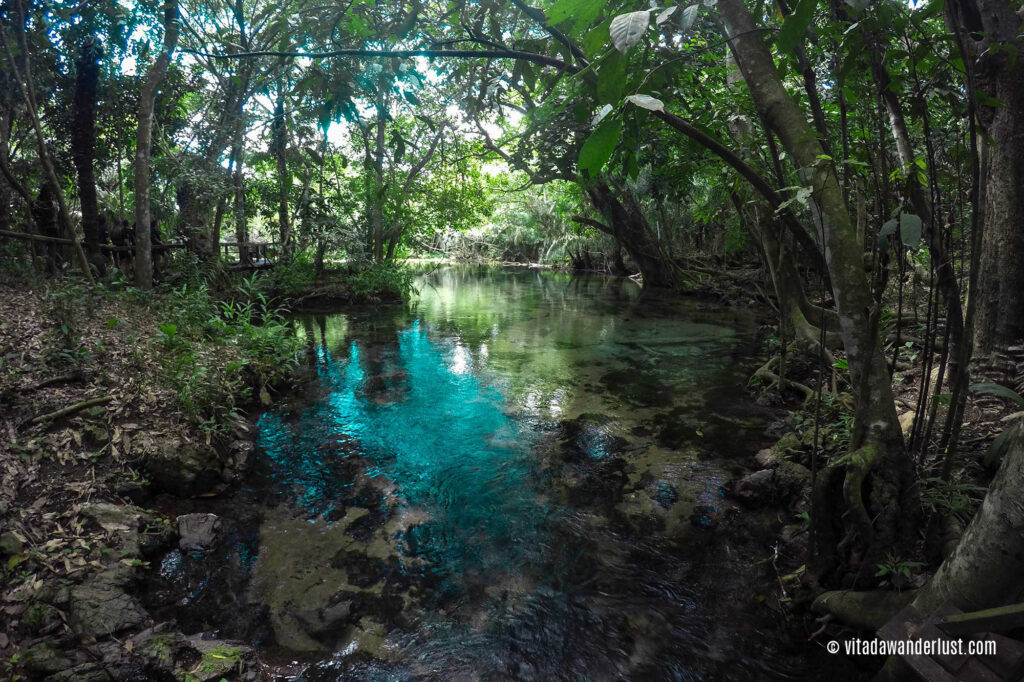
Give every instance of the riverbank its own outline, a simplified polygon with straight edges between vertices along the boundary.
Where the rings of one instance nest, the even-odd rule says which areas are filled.
[[[0,632],[0,653],[9,679],[86,680],[157,679],[197,680],[256,679],[249,666],[251,648],[239,642],[221,641],[213,631],[184,636],[172,623],[156,621],[139,600],[141,582],[152,558],[177,545],[201,552],[206,518],[160,514],[148,509],[151,498],[161,492],[181,497],[216,495],[240,481],[252,464],[254,431],[248,410],[270,398],[289,378],[294,345],[274,311],[254,298],[217,302],[201,287],[147,293],[50,281],[35,287],[1,287],[0,411],[3,415],[0,433],[0,547],[4,584],[0,600],[4,625]]]

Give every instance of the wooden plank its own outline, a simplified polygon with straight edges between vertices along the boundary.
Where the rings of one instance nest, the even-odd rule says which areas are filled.
[[[1019,680],[1024,672],[1024,643],[998,634],[989,634],[987,638],[996,642],[996,651],[995,655],[980,656],[975,658],[994,671],[1002,680]]]
[[[880,639],[891,640],[909,639],[910,632],[915,631],[920,627],[924,620],[923,615],[911,604],[901,610],[881,628],[877,631],[877,635]]]
[[[967,682],[1004,682],[1002,677],[984,665],[977,659],[971,658],[957,673],[957,679]]]
[[[929,657],[923,656],[903,656],[902,658],[918,675],[923,680],[930,682],[956,682],[958,677],[950,673],[937,662]]]
[[[980,611],[950,615],[937,624],[940,629],[952,636],[961,636],[979,632],[1004,632],[1008,630],[1024,626],[1024,604],[1015,604]]]

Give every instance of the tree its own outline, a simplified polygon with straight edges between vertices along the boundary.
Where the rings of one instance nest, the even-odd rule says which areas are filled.
[[[71,115],[71,134],[72,154],[78,175],[79,196],[82,216],[82,227],[85,245],[93,261],[102,268],[103,259],[99,257],[99,214],[94,167],[96,134],[96,109],[99,74],[99,60],[102,54],[102,49],[96,36],[90,35],[83,39],[75,62],[76,72],[74,97]]]
[[[151,221],[150,212],[150,167],[154,105],[157,90],[167,71],[179,34],[179,17],[177,0],[165,0],[164,11],[164,33],[161,51],[146,76],[139,99],[138,124],[135,159],[135,275],[136,285],[143,289],[151,289],[153,284],[153,267],[150,228]]]

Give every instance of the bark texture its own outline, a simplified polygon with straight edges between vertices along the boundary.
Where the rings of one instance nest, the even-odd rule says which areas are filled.
[[[622,193],[621,198],[607,183],[599,183],[586,190],[595,207],[605,218],[604,223],[611,228],[612,234],[627,252],[642,274],[644,286],[654,288],[674,288],[679,284],[675,267],[662,251],[656,237],[651,229],[641,208],[629,193]]]
[[[151,289],[153,282],[153,265],[150,229],[150,167],[154,105],[157,90],[165,75],[179,36],[179,17],[177,0],[167,0],[164,9],[164,37],[162,50],[148,73],[140,94],[135,159],[135,277],[137,286],[143,289]]]
[[[1024,263],[1018,255],[1024,251],[1024,158],[1024,61],[1024,34],[1021,29],[1022,18],[1010,0],[959,0],[951,4],[977,58],[974,68],[977,89],[988,97],[979,103],[978,118],[980,132],[991,139],[985,176],[984,218],[978,289],[976,295],[975,350],[981,371],[990,378],[1009,384],[1020,371],[1011,355],[1024,347]],[[990,97],[1001,103],[993,107]]]
[[[98,40],[91,35],[83,40],[76,62],[76,74],[70,124],[72,157],[77,171],[84,243],[91,260],[102,265],[102,258],[97,258],[99,251],[99,214],[94,167],[95,155],[97,90],[99,78],[99,59],[102,53]]]
[[[980,508],[972,520],[953,553],[946,559],[932,578],[919,592],[913,604],[924,613],[929,613],[947,601],[967,612],[1019,602],[1024,596],[1024,551],[1021,540],[1024,536],[1024,423],[1019,421],[1012,429],[1009,448]]]
[[[289,189],[291,185],[291,177],[288,172],[286,155],[287,149],[287,138],[285,100],[285,86],[283,78],[279,78],[277,86],[278,90],[272,125],[273,145],[275,157],[278,182],[278,211],[281,260],[287,262],[291,260],[294,250],[288,203]]]

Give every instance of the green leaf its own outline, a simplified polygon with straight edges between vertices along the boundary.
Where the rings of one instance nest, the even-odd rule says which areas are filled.
[[[647,110],[664,112],[665,108],[663,102],[658,99],[645,94],[636,94],[625,97],[627,101],[637,106]]]
[[[657,15],[655,23],[659,26],[667,21],[674,13],[679,7],[675,5],[673,5],[668,7]]]
[[[586,141],[580,149],[578,166],[580,173],[587,177],[596,177],[610,158],[618,142],[621,130],[621,119],[617,117],[608,117],[603,120]]]
[[[599,104],[616,103],[622,96],[626,81],[626,58],[621,52],[612,52],[603,62],[598,70],[597,91],[597,100]]]
[[[609,35],[614,46],[617,50],[624,53],[639,42],[646,32],[650,21],[650,10],[642,10],[617,16],[611,21],[609,28]]]
[[[588,59],[592,59],[602,52],[606,43],[609,38],[609,26],[612,19],[609,18],[590,31],[588,31],[582,40],[582,45],[585,53]]]
[[[818,0],[800,0],[791,14],[785,17],[782,28],[779,32],[776,43],[780,51],[793,53],[798,44],[802,43],[813,17],[818,4]]]
[[[573,24],[576,29],[583,29],[589,26],[599,15],[605,4],[603,0],[558,0],[547,13],[549,25],[554,25],[570,19],[574,19]]]
[[[902,213],[900,216],[900,236],[903,243],[909,247],[916,248],[920,245],[922,234],[922,221],[920,217],[914,214]]]
[[[407,90],[403,90],[402,94],[405,99],[411,104],[415,106],[415,105],[419,105],[420,101],[415,95]]]
[[[697,17],[700,7],[700,5],[695,4],[688,7],[684,10],[681,16],[680,27],[680,32],[684,33],[692,27]]]
[[[1007,387],[993,383],[979,383],[970,386],[972,392],[994,395],[1011,400],[1024,407],[1024,397]]]

